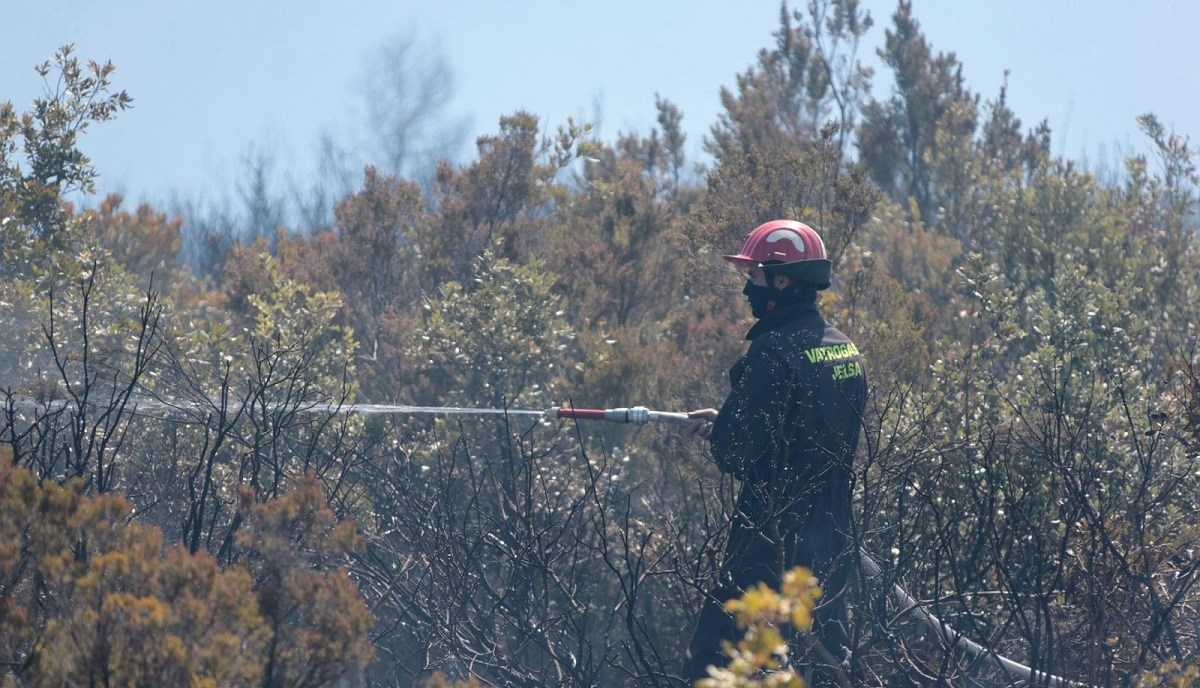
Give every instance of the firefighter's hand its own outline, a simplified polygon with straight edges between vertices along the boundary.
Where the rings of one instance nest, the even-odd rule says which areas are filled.
[[[703,422],[694,425],[691,430],[691,434],[704,438],[708,438],[711,434],[715,420],[718,415],[718,410],[711,408],[707,408],[689,412],[687,417],[702,419]]]

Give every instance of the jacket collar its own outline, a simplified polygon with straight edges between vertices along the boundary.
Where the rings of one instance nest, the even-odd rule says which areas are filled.
[[[819,316],[819,312],[815,303],[798,303],[781,307],[763,316],[751,327],[746,336],[746,340],[752,340],[765,333],[779,328],[784,325],[809,315]]]

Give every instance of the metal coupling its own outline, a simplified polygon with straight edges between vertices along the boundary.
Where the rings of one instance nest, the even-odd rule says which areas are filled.
[[[636,406],[638,407],[609,409],[605,411],[605,420],[623,423],[644,424],[650,421],[650,412],[646,407]]]

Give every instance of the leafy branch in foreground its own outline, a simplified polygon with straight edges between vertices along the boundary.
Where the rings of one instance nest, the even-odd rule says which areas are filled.
[[[813,625],[812,610],[823,592],[809,569],[800,566],[785,573],[779,592],[762,582],[750,589],[739,598],[730,599],[724,606],[733,616],[738,627],[746,632],[736,645],[725,641],[724,650],[731,660],[725,668],[708,667],[710,678],[697,681],[697,688],[803,688],[806,684],[794,667],[788,666],[789,643],[785,636],[796,635],[809,641],[815,654],[822,655],[820,643],[807,636]],[[840,684],[849,685],[843,674],[834,678]],[[838,672],[833,663],[825,662],[830,670]]]

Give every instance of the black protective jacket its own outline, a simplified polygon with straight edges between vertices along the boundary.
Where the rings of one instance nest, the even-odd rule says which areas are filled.
[[[850,477],[867,394],[866,372],[859,352],[844,334],[824,321],[815,307],[806,303],[766,315],[748,333],[752,345],[730,371],[731,391],[718,414],[710,439],[718,466],[744,482],[738,503],[739,521],[754,529],[781,518],[786,529],[816,529],[806,539],[821,538],[830,528],[844,532],[849,523]]]
[[[721,662],[720,642],[737,637],[731,621],[722,603],[761,581],[778,589],[782,573],[800,564],[809,567],[818,576],[825,594],[813,630],[831,652],[848,643],[843,626],[847,613],[842,592],[851,569],[849,540],[852,464],[858,441],[867,394],[866,372],[859,352],[844,334],[825,322],[813,304],[796,304],[767,314],[747,333],[752,345],[730,370],[731,391],[719,412],[709,439],[718,467],[743,481],[726,550],[721,582],[711,591],[697,624],[682,673],[690,680],[704,676],[704,666]]]

